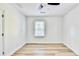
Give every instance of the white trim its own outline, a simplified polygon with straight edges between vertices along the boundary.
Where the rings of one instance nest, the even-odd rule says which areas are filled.
[[[63,44],[73,51],[75,54],[79,56],[79,52],[72,48],[69,44],[65,43],[63,43]]]
[[[9,52],[9,56],[13,55],[16,51],[23,47],[26,43],[26,42],[22,44],[13,51],[10,53]]]

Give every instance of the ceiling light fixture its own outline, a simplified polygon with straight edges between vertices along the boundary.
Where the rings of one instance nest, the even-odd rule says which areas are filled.
[[[44,7],[43,4],[40,4],[39,9],[42,9]]]
[[[45,14],[46,12],[46,6],[44,4],[40,4],[39,7],[39,9],[40,13]]]

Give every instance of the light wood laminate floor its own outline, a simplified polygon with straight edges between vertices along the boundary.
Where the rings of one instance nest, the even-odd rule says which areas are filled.
[[[71,50],[64,45],[62,44],[33,44],[35,43],[31,44],[33,43],[29,44],[31,43],[24,45],[22,48],[17,51],[16,50],[16,54],[15,52],[12,56],[76,56],[76,54]]]

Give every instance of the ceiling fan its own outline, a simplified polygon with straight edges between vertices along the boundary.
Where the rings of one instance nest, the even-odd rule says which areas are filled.
[[[40,10],[40,13],[46,13],[46,11],[45,11],[47,8],[45,7],[46,5],[50,5],[50,6],[57,6],[60,5],[60,3],[47,3],[45,6],[44,4],[40,4],[39,9]],[[45,10],[44,8],[46,8]],[[44,10],[42,10],[43,8]],[[42,11],[41,10],[42,10]]]
[[[54,6],[60,5],[60,3],[47,3],[47,5]],[[43,4],[40,4],[39,9],[41,9],[45,6]]]

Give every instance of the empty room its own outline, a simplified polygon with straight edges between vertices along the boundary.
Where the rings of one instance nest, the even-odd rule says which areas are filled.
[[[78,56],[79,54],[79,3],[0,3],[0,56]]]

